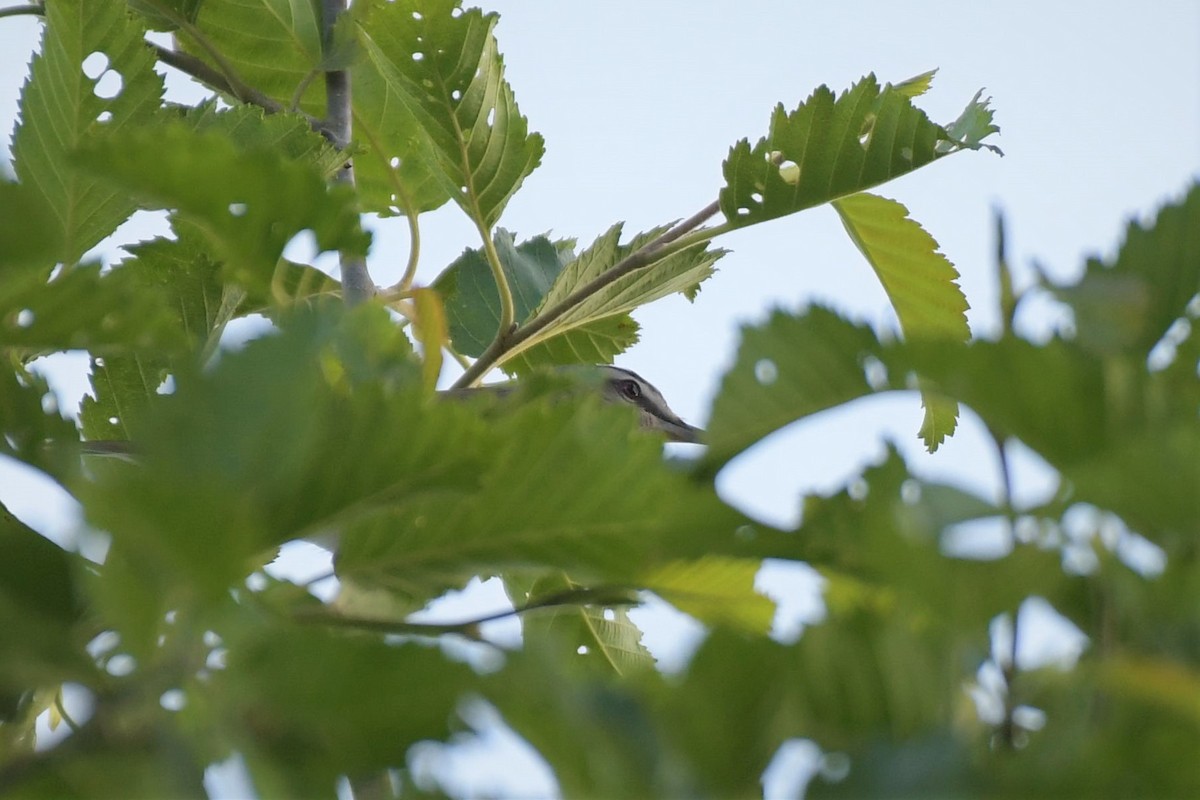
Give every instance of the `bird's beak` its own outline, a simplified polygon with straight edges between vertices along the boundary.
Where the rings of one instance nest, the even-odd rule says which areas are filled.
[[[699,444],[703,442],[704,430],[690,425],[678,417],[668,418],[656,415],[654,427],[664,433],[670,441]]]

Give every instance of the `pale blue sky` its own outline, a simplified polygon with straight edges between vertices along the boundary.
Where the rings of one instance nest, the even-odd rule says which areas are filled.
[[[888,2],[542,2],[499,0],[486,6],[502,13],[497,35],[520,108],[547,140],[546,159],[512,202],[501,224],[526,236],[546,231],[587,241],[621,219],[629,233],[689,215],[716,197],[722,159],[735,139],[762,135],[775,102],[791,108],[821,82],[841,91],[868,71],[889,82],[939,67],[932,91],[917,101],[938,122],[950,122],[981,87],[992,99],[1006,157],[962,153],[878,190],[906,204],[960,270],[973,330],[985,336],[995,331],[992,208],[1003,209],[1008,219],[1010,258],[1020,285],[1028,285],[1033,258],[1061,279],[1077,274],[1086,255],[1113,253],[1127,217],[1146,214],[1200,175],[1200,3],[1190,0],[1119,2],[892,3]],[[794,309],[817,300],[879,325],[892,325],[884,294],[830,209],[818,209],[728,236],[717,243],[732,250],[692,306],[676,296],[637,313],[643,342],[617,361],[654,381],[684,418],[702,425],[721,375],[735,356],[738,325],[761,320],[772,306]],[[996,486],[994,458],[969,412],[955,438],[930,457],[915,439],[921,411],[915,395],[867,400],[793,426],[742,457],[719,479],[725,497],[771,521],[794,521],[800,491],[834,488],[882,451],[882,436],[897,440],[916,471],[993,493]],[[37,26],[28,18],[0,20],[0,127],[7,138]],[[474,232],[451,208],[425,222],[420,278],[428,281],[466,246],[478,246]],[[0,463],[0,499],[41,530],[64,524],[45,497]],[[371,271],[379,284],[393,283],[406,256],[404,226],[393,220],[379,227]],[[1047,472],[1031,457],[1018,459],[1018,491],[1031,498],[1048,488]],[[1031,303],[1018,322],[1044,335],[1059,319],[1048,302]]]

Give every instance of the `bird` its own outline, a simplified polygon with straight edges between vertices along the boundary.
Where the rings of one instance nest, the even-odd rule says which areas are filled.
[[[647,380],[631,370],[611,365],[559,367],[558,372],[573,372],[580,376],[579,384],[584,387],[596,386],[603,401],[631,406],[637,410],[640,429],[663,435],[672,442],[699,444],[703,442],[704,430],[687,423],[671,409],[660,391]],[[136,455],[137,449],[131,442],[115,440],[92,440],[81,442],[81,450],[84,455],[112,456],[129,458]],[[444,390],[438,393],[442,398],[467,399],[486,394],[502,396],[512,393],[518,384],[512,381],[475,387]]]
[[[670,441],[701,444],[704,431],[687,423],[671,410],[661,392],[638,374],[633,371],[609,365],[600,365],[599,369],[603,380],[602,396],[607,402],[631,404],[638,409],[640,428],[663,433]]]

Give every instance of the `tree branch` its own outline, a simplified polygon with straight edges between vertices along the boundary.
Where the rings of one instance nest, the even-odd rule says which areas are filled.
[[[651,265],[655,262],[673,253],[716,235],[721,229],[704,230],[704,237],[682,239],[719,212],[719,203],[714,201],[690,217],[677,224],[565,298],[559,303],[543,312],[526,325],[506,333],[503,327],[485,350],[455,383],[452,388],[465,388],[473,385],[497,362],[504,353],[535,335],[563,315],[600,290],[628,274]]]
[[[344,69],[326,71],[327,116],[326,123],[330,137],[335,147],[344,151],[349,147],[351,139],[352,117],[350,73]],[[374,296],[376,289],[368,271],[365,258],[350,255],[343,251],[339,254],[344,300],[347,306],[354,306],[362,303]],[[333,31],[339,15],[345,11],[347,6],[346,0],[322,0],[322,29],[324,46],[328,50],[332,49]],[[352,160],[348,159],[335,177],[334,181],[354,187],[355,181]]]

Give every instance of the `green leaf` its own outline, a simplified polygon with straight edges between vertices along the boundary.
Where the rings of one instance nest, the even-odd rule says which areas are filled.
[[[641,642],[642,632],[630,619],[624,607],[603,608],[597,605],[557,605],[523,614],[522,637],[526,647],[558,647],[562,653],[574,655],[576,664],[594,665],[600,670],[621,675],[635,674],[653,667],[654,659]],[[534,605],[548,597],[585,588],[562,573],[551,573],[526,584],[513,578],[506,579],[506,586],[515,606]]]
[[[723,167],[726,185],[720,192],[720,208],[732,225],[740,227],[769,220],[860,192],[916,169],[943,156],[960,145],[950,141],[950,134],[912,105],[906,87],[881,87],[871,74],[838,97],[823,85],[789,115],[780,104],[774,111],[769,135],[752,147],[745,138],[734,145]]]
[[[194,22],[201,6],[205,0],[127,0],[129,9],[140,15],[149,29],[160,31],[174,31],[180,26],[181,21]]]
[[[1144,226],[1135,221],[1128,224],[1124,242],[1116,258],[1111,263],[1089,258],[1084,275],[1075,283],[1049,286],[1057,297],[1071,306],[1074,313],[1076,337],[1083,346],[1101,355],[1130,355],[1142,360],[1178,319],[1184,317],[1186,307],[1200,291],[1200,185],[1194,184],[1183,199],[1163,207],[1152,225]]]
[[[334,533],[363,518],[370,519],[422,493],[473,483],[480,456],[482,420],[460,403],[432,403],[424,394],[407,339],[381,308],[369,307],[346,316],[335,301],[281,315],[279,333],[252,341],[237,353],[223,354],[215,368],[204,372],[184,368],[176,373],[175,393],[158,398],[136,432],[140,464],[97,464],[97,479],[77,487],[89,519],[113,535],[112,554],[128,561],[133,580],[147,583],[146,594],[163,604],[183,590],[199,601],[216,602],[230,585],[272,557],[272,548],[290,539]]]
[[[481,249],[468,249],[438,276],[432,286],[443,294],[452,342],[459,353],[478,357],[496,336],[500,320],[500,299],[486,255]],[[568,259],[570,242],[552,242],[544,234],[515,245],[513,233],[499,228],[492,239],[514,299],[515,317],[518,321],[526,319],[539,304]]]
[[[895,84],[889,84],[889,87],[909,98],[914,98],[924,94],[930,89],[934,78],[938,70],[936,68]]]
[[[634,309],[676,292],[693,299],[701,282],[713,274],[713,265],[726,251],[698,245],[675,253],[616,279],[556,318],[540,331],[505,354],[509,371],[524,373],[541,364],[612,363],[612,357],[636,343],[637,326],[627,314]],[[667,228],[658,228],[638,235],[625,245],[619,244],[623,224],[616,224],[562,269],[530,318],[535,321],[643,246],[659,237]]]
[[[142,285],[154,288],[172,314],[176,326],[191,349],[197,352],[211,352],[237,304],[229,295],[232,290],[240,297],[243,293],[223,285],[220,276],[220,265],[209,256],[199,234],[185,225],[175,224],[175,238],[158,238],[125,247],[133,256],[121,264],[121,269],[135,276]]]
[[[959,274],[952,263],[938,251],[938,244],[917,222],[909,217],[907,208],[894,200],[866,193],[860,193],[835,201],[833,205],[852,240],[875,271],[895,310],[904,336],[909,339],[934,338],[965,342],[971,337],[965,314],[969,306],[957,282]]]
[[[628,314],[618,314],[610,317],[602,317],[573,328],[566,328],[528,348],[514,348],[515,354],[502,362],[503,369],[512,374],[527,375],[543,365],[612,364],[615,356],[625,351],[639,340],[639,325]]]
[[[81,0],[66,0],[47,4],[44,40],[32,63],[31,75],[22,92],[20,124],[13,138],[14,168],[21,183],[40,193],[55,216],[54,238],[63,244],[53,259],[72,266],[86,251],[108,235],[135,210],[134,201],[118,187],[103,184],[69,165],[67,156],[92,132],[115,131],[148,121],[157,114],[163,90],[162,78],[153,69],[155,59],[143,40],[144,32],[128,14],[123,3],[86,3]],[[96,95],[97,79],[86,77],[82,64],[95,53],[103,54],[109,71],[120,78],[118,93],[110,99]]]
[[[0,621],[6,633],[5,647],[0,649],[0,723],[7,723],[11,711],[10,702],[15,694],[49,685],[62,680],[92,677],[93,668],[89,657],[77,643],[73,627],[81,618],[84,606],[75,579],[77,556],[68,553],[23,524],[0,503],[0,548],[6,555],[0,563]]]
[[[232,142],[214,132],[195,132],[177,123],[155,127],[124,131],[86,144],[77,155],[79,164],[139,197],[148,208],[177,208],[179,215],[197,225],[237,281],[256,291],[267,291],[284,246],[299,232],[311,229],[321,250],[341,250],[356,255],[365,255],[370,236],[361,229],[351,190],[343,185],[327,186],[321,173],[312,165],[290,161],[274,150],[238,150]]]
[[[28,371],[16,361],[9,361],[0,372],[0,452],[43,471],[62,481],[78,472],[78,457],[75,448],[68,446],[78,441],[79,436],[74,424],[63,416],[55,396],[43,378]]]
[[[63,245],[60,228],[51,208],[40,193],[29,187],[0,180],[0,272],[6,284],[26,269],[53,264]]]
[[[874,269],[890,299],[906,338],[943,338],[964,342],[971,337],[965,314],[968,304],[957,282],[960,273],[937,249],[937,242],[916,222],[909,217],[906,207],[896,201],[866,193],[860,193],[833,202],[850,237]],[[931,453],[955,430],[957,419],[957,403],[928,388],[921,393],[925,416],[919,435]]]
[[[537,749],[552,767],[563,797],[645,798],[699,796],[671,752],[670,743],[659,729],[655,712],[642,698],[663,685],[662,677],[652,670],[639,670],[621,677],[610,671],[584,669],[581,658],[561,642],[537,640],[507,657],[505,669],[484,679],[486,696],[502,713],[507,723]]]
[[[416,120],[437,161],[427,166],[450,196],[480,225],[490,230],[521,183],[539,164],[545,147],[541,135],[529,133],[527,120],[519,113],[512,90],[503,77],[503,64],[492,32],[499,16],[474,9],[461,10],[455,0],[419,0],[405,5],[364,3],[360,37],[365,56],[387,86],[387,96],[394,96]],[[423,143],[396,149],[383,142],[372,145],[380,151],[376,163],[395,149],[398,159],[425,156]]]
[[[5,346],[30,356],[67,349],[87,349],[97,352],[123,352],[135,347],[168,346],[179,343],[171,327],[170,314],[163,306],[163,296],[141,285],[136,276],[119,268],[104,273],[100,264],[85,264],[63,273],[47,284],[39,274],[0,286],[0,319],[5,331]]]
[[[708,423],[706,463],[720,465],[770,433],[795,421],[874,392],[862,364],[867,357],[881,355],[881,345],[870,327],[847,322],[828,309],[817,306],[796,317],[778,310],[761,326],[743,328],[736,364],[724,377]]]
[[[230,732],[235,745],[245,756],[251,772],[259,781],[280,782],[285,794],[311,795],[319,786],[332,795],[338,777],[404,765],[407,749],[418,741],[447,739],[451,734],[460,697],[478,682],[472,670],[464,664],[450,662],[436,650],[414,644],[392,645],[373,638],[275,625],[234,630],[228,645],[228,666],[216,672],[206,694],[214,705],[220,727]],[[397,687],[411,687],[414,691],[400,691]]]
[[[1195,490],[1200,484],[1200,432],[1193,421],[1188,421],[1161,429],[1127,434],[1114,440],[1101,453],[1058,465],[1076,490],[1079,499],[1116,512],[1136,530],[1157,542],[1189,552],[1195,544],[1195,533],[1200,527],[1200,501]],[[1138,480],[1129,480],[1135,474]]]
[[[212,57],[208,49],[199,43],[197,36],[219,52],[241,82],[275,99],[286,107],[293,107],[296,99],[300,109],[315,116],[325,115],[325,85],[317,70],[322,61],[322,48],[319,4],[308,0],[203,0],[193,26],[186,27],[175,34],[183,50],[211,64]]]
[[[905,346],[896,368],[908,367],[935,382],[939,390],[971,407],[992,428],[1002,436],[1015,435],[1057,467],[1077,462],[1105,448],[1109,432],[1105,384],[1102,366],[1074,344],[1054,340],[1039,346],[1013,337],[994,342],[974,341],[967,347],[918,341]]]
[[[422,367],[423,383],[426,389],[431,392],[435,389],[442,367],[442,349],[448,344],[448,328],[444,307],[437,291],[429,288],[419,288],[413,291],[413,306],[414,310],[413,331],[415,337],[422,347]]]
[[[947,127],[947,132],[954,143],[954,147],[975,150],[985,148],[998,155],[1003,155],[1001,149],[994,145],[982,143],[982,140],[1001,131],[993,122],[994,113],[988,106],[990,98],[981,101],[982,91],[980,89],[965,108],[960,117]],[[940,146],[940,152],[951,152],[950,146],[948,144]]]
[[[230,109],[219,109],[216,102],[210,100],[186,111],[184,120],[199,132],[216,131],[224,135],[241,150],[270,149],[283,155],[290,160],[313,164],[324,176],[331,176],[345,164],[346,156],[332,145],[327,138],[313,130],[308,120],[298,114],[282,113],[268,113],[256,106],[240,105]]]
[[[164,358],[151,355],[136,354],[93,358],[90,364],[92,395],[83,397],[80,409],[80,421],[82,432],[87,439],[104,441],[136,439],[144,428],[147,416],[159,397],[158,391],[167,377],[168,363]]]
[[[423,126],[429,120],[419,112],[419,101],[411,95],[411,81],[402,70],[406,60],[410,60],[416,44],[414,31],[405,6],[365,1],[353,4],[351,16],[362,29],[360,55],[352,71],[355,136],[361,148],[355,158],[355,171],[363,210],[386,216],[402,213],[413,215],[438,208],[455,195],[456,187],[448,185],[432,140]]]
[[[775,612],[775,603],[754,590],[754,580],[761,566],[761,561],[708,555],[697,560],[672,562],[645,573],[641,579],[645,586],[682,611],[709,625],[724,625],[765,636],[770,630]]]
[[[637,586],[640,576],[656,565],[713,552],[731,552],[738,542],[734,531],[747,520],[718,499],[711,487],[698,486],[662,463],[660,442],[637,432],[635,414],[592,398],[573,403],[559,395],[525,401],[491,421],[479,446],[488,458],[481,464],[476,487],[442,494],[426,494],[356,526],[345,535],[338,562],[339,573],[357,582],[388,585],[403,593],[430,580],[451,583],[465,575],[494,574],[510,568],[563,571],[582,584]]]

